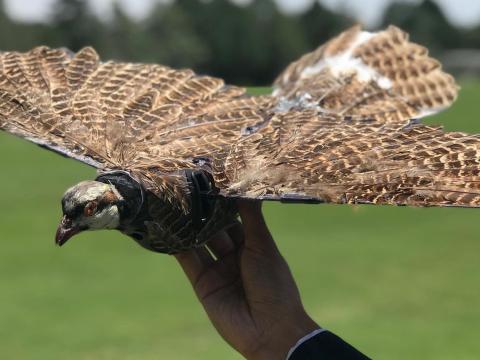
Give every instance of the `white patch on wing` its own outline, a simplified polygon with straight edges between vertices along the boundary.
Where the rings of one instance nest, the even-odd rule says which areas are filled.
[[[322,59],[314,65],[305,68],[300,75],[300,79],[308,78],[317,74],[326,69],[330,70],[332,74],[336,77],[346,74],[356,73],[357,79],[362,82],[366,82],[375,81],[381,89],[389,90],[392,86],[392,81],[388,78],[380,74],[373,68],[363,63],[362,60],[353,56],[353,52],[360,46],[368,41],[376,35],[376,33],[362,31],[358,33],[357,37],[352,43],[349,48],[340,54]]]
[[[297,107],[305,109],[312,109],[323,110],[316,102],[312,101],[312,96],[308,93],[303,93],[303,94],[292,99],[289,99],[285,97],[280,97],[280,98],[275,109],[276,112],[287,112],[293,108]]]
[[[392,88],[393,85],[391,80],[387,77],[380,75],[376,80],[377,83],[380,88],[387,90],[391,88]]]

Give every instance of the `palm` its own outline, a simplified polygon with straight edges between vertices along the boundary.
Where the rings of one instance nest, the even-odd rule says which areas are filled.
[[[241,204],[240,209],[243,225],[237,224],[226,232],[220,233],[209,242],[209,248],[215,257],[205,248],[178,255],[177,258],[192,282],[195,291],[217,331],[238,351],[249,358],[261,358],[260,353],[278,336],[281,343],[276,350],[285,354],[292,341],[283,338],[288,336],[294,338],[293,343],[307,331],[317,327],[304,312],[297,288],[287,265],[278,250],[263,220],[259,205]]]

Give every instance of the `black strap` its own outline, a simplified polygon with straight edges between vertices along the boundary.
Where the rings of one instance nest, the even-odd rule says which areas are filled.
[[[96,181],[114,185],[117,190],[123,198],[124,200],[118,203],[121,215],[124,219],[129,219],[133,221],[141,211],[144,205],[145,195],[143,188],[127,171],[115,170],[103,173],[97,176]]]
[[[215,203],[215,198],[211,196],[214,192],[213,179],[207,175],[206,171],[198,170],[186,169],[185,173],[190,190],[193,226],[198,232],[210,218],[213,212]]]

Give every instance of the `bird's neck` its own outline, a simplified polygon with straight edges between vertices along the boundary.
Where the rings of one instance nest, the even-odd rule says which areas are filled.
[[[100,175],[96,178],[96,181],[106,183],[114,187],[121,197],[123,199],[117,204],[120,216],[120,225],[132,222],[141,211],[144,205],[144,201],[145,195],[142,186],[127,173],[122,171],[114,171],[110,172],[107,172]]]

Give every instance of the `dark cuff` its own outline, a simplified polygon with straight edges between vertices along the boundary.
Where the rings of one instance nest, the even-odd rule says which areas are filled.
[[[361,353],[353,347],[334,334],[328,331],[324,331],[305,341],[298,346],[288,358],[288,360],[372,360]]]

